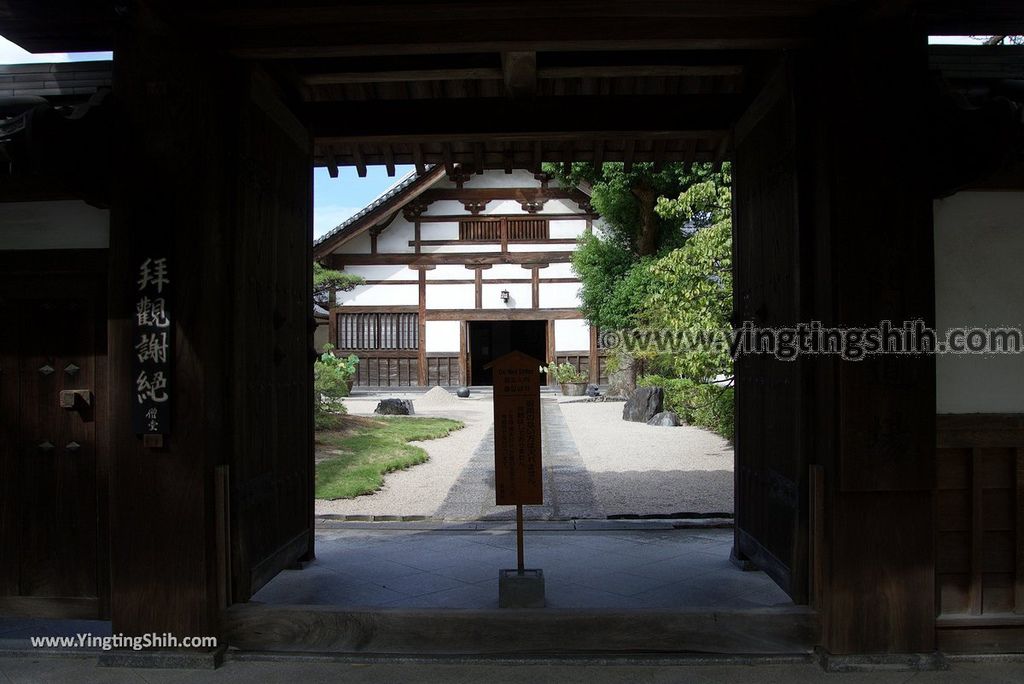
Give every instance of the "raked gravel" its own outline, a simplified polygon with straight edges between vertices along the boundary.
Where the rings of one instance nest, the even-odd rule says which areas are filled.
[[[559,408],[594,486],[594,513],[601,516],[618,514],[663,515],[684,512],[733,512],[733,452],[730,443],[712,432],[696,427],[656,427],[621,420],[622,402],[592,402],[559,398]],[[429,452],[429,462],[386,476],[383,488],[375,493],[348,500],[316,501],[316,514],[434,517],[465,466],[492,423],[492,403],[489,393],[476,393],[468,399],[460,399],[439,387],[426,393],[394,393],[346,398],[345,402],[351,414],[371,415],[381,397],[412,398],[416,415],[446,417],[463,421],[466,427],[443,439],[415,443]]]

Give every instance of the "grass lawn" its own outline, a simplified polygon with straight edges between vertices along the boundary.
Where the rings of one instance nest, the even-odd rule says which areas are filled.
[[[319,499],[334,499],[351,498],[376,491],[382,486],[385,474],[426,462],[428,458],[426,451],[407,442],[441,438],[465,425],[459,421],[441,418],[395,417],[373,419],[351,416],[339,416],[338,429],[316,433],[318,457],[315,494]],[[327,457],[320,460],[321,454]]]

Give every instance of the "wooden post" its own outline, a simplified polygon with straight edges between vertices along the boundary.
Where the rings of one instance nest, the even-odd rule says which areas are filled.
[[[525,568],[524,555],[524,526],[523,505],[518,503],[516,507],[517,545],[517,568],[520,574],[524,572]]]
[[[421,267],[418,271],[418,341],[417,356],[418,384],[421,386],[427,386],[429,380],[427,364],[426,341],[426,270]]]
[[[589,329],[589,349],[588,380],[590,384],[600,384],[600,361],[598,345],[598,330],[596,326],[590,324]]]

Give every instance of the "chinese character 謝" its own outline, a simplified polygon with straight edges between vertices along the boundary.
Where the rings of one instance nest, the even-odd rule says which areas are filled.
[[[158,333],[143,333],[140,337],[140,341],[135,345],[138,361],[141,362],[151,361],[159,363],[163,363],[167,361],[168,342],[167,341],[167,332],[162,332]]]

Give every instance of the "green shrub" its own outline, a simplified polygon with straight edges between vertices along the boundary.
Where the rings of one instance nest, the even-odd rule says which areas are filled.
[[[573,364],[566,362],[560,364],[556,364],[552,362],[546,368],[542,368],[543,372],[554,377],[557,383],[567,383],[586,382],[588,379],[588,375],[578,370]]]
[[[664,394],[664,409],[678,414],[681,420],[689,424],[707,428],[731,440],[734,435],[734,388],[696,382],[683,378],[670,378],[654,375],[643,375],[638,380],[638,387],[662,387]]]
[[[341,400],[349,394],[349,382],[355,373],[359,360],[354,354],[341,359],[333,354],[333,345],[326,344],[320,357],[314,364],[314,425],[317,430],[331,429],[337,424],[336,416],[347,412]]]

